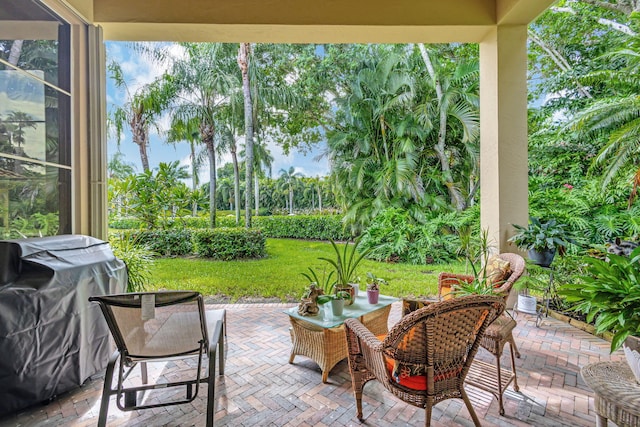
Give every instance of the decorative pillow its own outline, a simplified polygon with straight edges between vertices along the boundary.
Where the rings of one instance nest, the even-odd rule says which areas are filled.
[[[507,280],[511,273],[510,262],[503,260],[496,256],[493,256],[488,259],[485,269],[486,278],[492,282],[496,288],[500,286]]]

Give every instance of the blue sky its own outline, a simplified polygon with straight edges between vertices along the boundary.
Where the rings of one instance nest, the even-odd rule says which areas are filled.
[[[164,71],[162,66],[154,63],[149,59],[132,50],[129,44],[125,42],[106,42],[107,56],[107,63],[114,60],[120,64],[123,71],[124,77],[132,91],[141,86],[150,82]],[[281,169],[287,170],[292,166],[305,176],[320,176],[327,175],[329,170],[327,158],[318,161],[314,159],[325,145],[321,145],[308,154],[293,152],[286,156],[275,143],[271,142],[267,145],[274,159],[272,168],[273,178],[277,177]],[[148,152],[150,167],[155,168],[161,162],[171,162],[177,160],[184,165],[190,165],[189,148],[187,142],[169,145],[164,142],[165,138],[152,130]],[[108,136],[108,155],[110,159],[118,150],[122,152],[126,161],[134,165],[138,173],[142,171],[138,146],[133,144],[130,132],[126,130],[118,147],[116,135],[110,132]],[[115,106],[121,106],[126,100],[126,94],[123,89],[117,89],[107,75],[107,107],[110,111]],[[161,118],[161,128],[168,129],[169,119],[168,115]],[[208,182],[208,169],[201,171],[201,182]],[[218,160],[220,166],[230,161],[230,154]]]

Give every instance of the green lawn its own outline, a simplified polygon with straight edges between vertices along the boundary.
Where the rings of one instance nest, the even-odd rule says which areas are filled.
[[[242,298],[276,298],[282,301],[298,301],[308,282],[301,274],[311,267],[320,273],[327,263],[316,259],[320,256],[332,257],[334,254],[329,243],[323,242],[286,239],[267,239],[267,258],[258,260],[238,261],[215,261],[191,258],[157,259],[153,268],[152,285],[149,290],[160,289],[187,289],[199,291],[204,295],[211,295],[230,298],[232,302]],[[415,265],[393,264],[364,260],[359,267],[359,273],[362,280],[361,289],[365,289],[364,280],[368,271],[389,281],[389,285],[382,288],[381,293],[396,296],[415,295],[432,295],[436,293],[438,273],[442,271],[464,272],[464,263],[449,265]]]

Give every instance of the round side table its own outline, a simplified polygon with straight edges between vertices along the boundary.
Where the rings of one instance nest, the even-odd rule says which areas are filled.
[[[586,384],[595,392],[596,427],[606,427],[609,419],[616,423],[620,427],[625,426],[640,427],[640,386],[626,362],[600,362],[588,365],[581,369],[581,374]]]

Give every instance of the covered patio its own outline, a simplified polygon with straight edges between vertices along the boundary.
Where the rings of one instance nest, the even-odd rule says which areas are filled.
[[[225,376],[217,379],[215,422],[220,425],[239,426],[344,426],[361,425],[355,417],[355,403],[346,359],[331,371],[328,384],[321,383],[321,372],[314,362],[298,355],[293,365],[288,363],[291,348],[288,317],[282,312],[293,304],[212,304],[210,308],[227,308],[228,350]],[[514,337],[522,355],[517,361],[519,393],[509,388],[505,394],[506,417],[499,416],[497,400],[489,393],[467,386],[471,401],[483,426],[594,426],[595,420],[593,393],[582,380],[579,373],[581,367],[598,361],[619,360],[624,357],[620,351],[610,355],[608,342],[551,317],[545,318],[540,328],[535,327],[535,316],[518,313]],[[96,377],[77,390],[61,396],[47,405],[32,407],[0,420],[0,426],[91,426],[97,423],[103,378]],[[200,394],[192,404],[125,413],[118,410],[112,397],[108,425],[145,426],[180,426],[205,425],[206,387],[201,387]],[[395,398],[374,381],[365,387],[364,407],[365,425],[378,426],[424,426],[424,412]],[[446,400],[434,407],[433,426],[472,425],[471,417],[460,399]],[[187,372],[184,365],[172,363],[150,370],[150,376],[161,376],[173,380]],[[390,326],[399,319],[401,311],[400,303],[393,303],[389,320]],[[492,362],[493,356],[481,348],[476,358]],[[502,358],[506,362],[509,354],[506,350]]]

